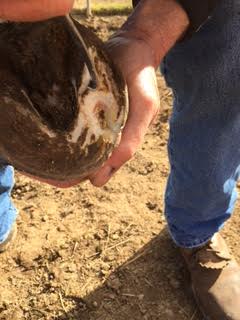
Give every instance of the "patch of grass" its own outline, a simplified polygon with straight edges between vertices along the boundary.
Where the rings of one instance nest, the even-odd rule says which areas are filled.
[[[111,16],[112,15],[128,15],[132,12],[132,8],[131,5],[124,3],[116,3],[112,2],[114,3],[101,3],[95,4],[95,2],[92,6],[92,14],[95,15]],[[86,10],[86,8],[82,8],[76,7],[73,9],[73,13],[76,14],[85,14]]]

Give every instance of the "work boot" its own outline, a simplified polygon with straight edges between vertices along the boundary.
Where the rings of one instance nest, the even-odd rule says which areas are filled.
[[[185,260],[191,275],[192,289],[197,303],[206,320],[240,320],[240,267],[229,251],[227,246],[224,240],[218,232],[205,246],[192,249],[181,249],[181,252]]]
[[[0,243],[0,253],[2,253],[6,251],[12,243],[15,238],[17,234],[17,227],[16,223],[15,223],[12,228],[12,229],[9,234],[6,240],[2,243]]]

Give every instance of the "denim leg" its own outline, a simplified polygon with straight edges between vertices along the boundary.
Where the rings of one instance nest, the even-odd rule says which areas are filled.
[[[206,119],[194,121],[176,128],[174,123],[171,124],[171,130],[169,142],[169,155],[171,166],[171,171],[166,192],[166,216],[169,224],[169,228],[172,235],[177,244],[184,247],[193,247],[204,243],[216,232],[222,227],[224,222],[229,218],[232,213],[237,194],[236,193],[235,184],[239,176],[240,150],[238,146],[238,139],[240,136],[240,112],[238,112],[238,116],[229,122],[229,126],[225,127],[213,119],[214,124],[212,124]]]
[[[189,40],[178,44],[167,55],[162,66],[162,70],[168,84],[172,88],[174,96],[173,113],[170,122],[170,134],[168,147],[171,170],[168,182],[165,199],[166,208],[165,210],[170,232],[175,242],[182,247],[193,247],[201,245],[211,238],[223,225],[226,220],[231,216],[237,195],[235,185],[240,173],[240,34],[240,2],[236,0],[227,0],[221,2],[212,19],[208,21],[200,31]]]
[[[6,240],[12,228],[12,226],[16,219],[17,215],[17,211],[14,206],[11,200],[11,191],[14,184],[14,172],[13,167],[4,165],[3,166],[0,162],[0,243],[1,243]]]

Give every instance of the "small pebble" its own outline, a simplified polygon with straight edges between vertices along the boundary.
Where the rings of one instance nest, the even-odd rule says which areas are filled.
[[[181,285],[179,281],[175,279],[170,279],[169,284],[170,282],[171,287],[175,289],[179,289]]]
[[[42,216],[41,220],[42,222],[46,222],[48,218],[47,215],[43,215],[45,216]]]
[[[110,237],[114,240],[118,240],[119,239],[119,235],[118,234],[114,234]]]
[[[140,294],[139,296],[138,294],[138,298],[141,302],[144,298],[144,294]]]
[[[93,303],[93,307],[96,308],[98,307],[98,304],[95,300]]]

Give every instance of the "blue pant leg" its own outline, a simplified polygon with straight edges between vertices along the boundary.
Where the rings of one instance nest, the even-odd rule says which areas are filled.
[[[240,3],[236,0],[225,0],[217,9],[212,19],[208,21],[200,31],[189,40],[178,44],[167,55],[162,66],[162,70],[168,84],[173,89],[174,99],[173,113],[170,121],[169,154],[171,169],[167,187],[165,200],[166,206],[166,215],[170,231],[174,240],[179,246],[192,247],[202,244],[211,238],[213,234],[219,230],[231,215],[237,195],[235,188],[235,184],[239,176],[240,168],[240,33],[240,21],[238,12],[240,12]]]
[[[11,200],[11,191],[14,184],[14,171],[13,167],[6,165],[2,165],[0,162],[0,243],[1,243],[6,240],[10,232],[15,221],[17,216],[17,211],[14,206]]]

